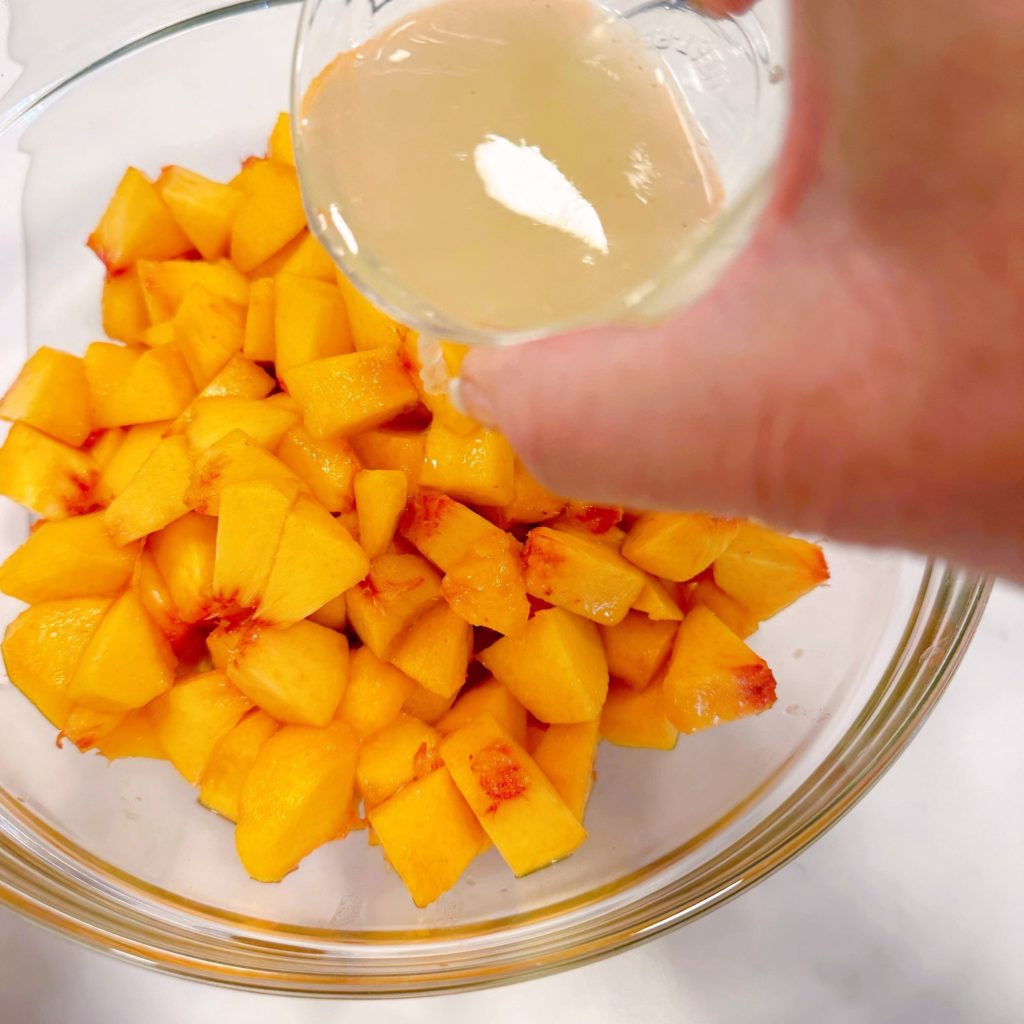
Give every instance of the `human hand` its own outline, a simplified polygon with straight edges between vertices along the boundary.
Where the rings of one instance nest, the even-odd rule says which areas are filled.
[[[656,327],[591,330],[508,349],[475,349],[463,364],[461,397],[473,415],[504,430],[538,479],[572,497],[646,507],[695,508],[757,516],[782,526],[864,543],[909,547],[1024,580],[1024,74],[1024,7],[1010,0],[865,3],[860,0],[794,0],[793,118],[771,201],[748,248],[709,293],[678,316]],[[718,13],[750,5],[734,0],[705,0]]]

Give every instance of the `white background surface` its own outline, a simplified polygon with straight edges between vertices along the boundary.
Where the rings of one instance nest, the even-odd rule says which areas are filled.
[[[413,1000],[333,1003],[248,995],[181,982],[93,953],[0,910],[0,1020],[6,1024],[170,1024],[244,1021],[248,1024],[423,1022],[503,1024],[528,1020],[702,1024],[896,1022],[999,1024],[1024,1018],[1024,799],[1024,591],[999,587],[956,681],[908,752],[858,807],[812,849],[762,885],[699,923],[618,957],[551,978],[483,993]],[[123,32],[125,18],[142,27],[161,5],[155,0],[18,0],[12,8],[44,27],[53,53],[80,44],[86,29],[95,38],[97,25]],[[8,12],[8,0],[0,0],[0,40]],[[16,93],[40,84],[22,75]]]

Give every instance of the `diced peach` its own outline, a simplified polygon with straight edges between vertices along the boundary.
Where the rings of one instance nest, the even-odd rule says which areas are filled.
[[[284,385],[303,408],[306,426],[315,438],[347,436],[382,424],[416,405],[418,397],[394,349],[380,348],[326,358],[292,368],[282,375]]]
[[[217,523],[214,519],[191,512],[148,537],[147,550],[152,554],[155,565],[166,584],[178,614],[184,622],[193,623],[215,615],[220,612],[220,606],[212,594]]]
[[[274,322],[276,372],[280,378],[291,369],[314,361],[353,352],[347,317],[340,292],[334,285],[315,279],[280,273],[275,279]]]
[[[369,560],[344,526],[336,520],[316,501],[300,494],[284,524],[277,552],[257,612],[258,617],[266,622],[289,623],[306,617],[365,577],[370,567]]]
[[[517,876],[522,876],[565,857],[580,845],[587,835],[580,822],[531,757],[489,715],[480,715],[447,737],[441,745],[441,756],[456,785],[487,834]]]
[[[401,342],[405,332],[403,327],[378,308],[356,288],[344,273],[339,270],[336,276],[337,283],[343,296],[348,315],[352,338],[356,349],[365,350],[376,348],[397,348]]]
[[[264,400],[238,397],[196,398],[190,407],[185,435],[192,450],[198,453],[207,449],[237,429],[244,431],[251,439],[269,450],[275,449],[285,434],[296,421],[296,417],[289,411]]]
[[[180,228],[152,182],[137,168],[129,168],[125,173],[97,226],[90,235],[87,244],[103,262],[111,274],[126,270],[139,259],[167,259],[184,254],[192,249],[192,242]]]
[[[253,441],[242,431],[237,429],[197,456],[191,481],[185,495],[185,504],[203,514],[218,515],[222,488],[238,483],[256,480],[278,481],[287,484],[297,480],[295,474],[282,462]]]
[[[392,722],[400,713],[404,703],[416,684],[400,670],[376,657],[369,647],[363,646],[353,652],[350,662],[348,682],[338,712],[339,717],[347,721],[359,737],[371,736]]]
[[[232,261],[240,270],[247,272],[258,266],[283,247],[307,225],[294,167],[271,160],[253,161],[240,184],[245,194],[231,225],[230,253]]]
[[[235,355],[198,395],[199,399],[232,397],[251,399],[265,399],[275,387],[275,380],[253,361],[242,355]]]
[[[136,268],[151,324],[158,324],[172,319],[180,307],[189,288],[199,284],[210,293],[242,306],[247,304],[249,296],[249,281],[227,260],[211,263],[194,260],[175,260],[161,261],[141,260]]]
[[[296,423],[287,430],[277,448],[277,456],[286,465],[308,486],[312,494],[330,513],[350,512],[354,507],[354,482],[361,465],[350,444],[342,439],[315,439],[303,425]]]
[[[106,464],[101,467],[100,480],[97,490],[109,499],[121,493],[131,481],[159,444],[170,425],[165,422],[157,422],[130,427],[124,430],[122,439],[116,451]]]
[[[663,582],[655,577],[645,574],[645,583],[633,605],[633,609],[645,614],[654,621],[681,621],[684,613]]]
[[[641,516],[631,528],[622,550],[623,555],[639,567],[656,576],[674,581],[688,580],[704,570],[727,548],[735,537],[740,525],[738,520],[697,513],[672,514],[666,513],[648,513]]]
[[[344,635],[302,619],[289,627],[280,628],[252,624],[239,631],[229,631],[225,638],[230,652],[226,671],[231,681],[255,703],[279,721],[307,725],[322,726],[331,720],[337,710],[345,689],[349,673],[348,643]]]
[[[512,500],[493,510],[493,517],[498,525],[506,529],[515,525],[540,523],[555,518],[566,508],[566,500],[542,485],[534,478],[520,461],[516,458],[513,485]]]
[[[341,631],[347,626],[347,612],[345,595],[341,594],[329,601],[319,609],[308,616],[311,621],[329,628]]]
[[[360,544],[371,559],[384,553],[392,542],[398,522],[406,504],[408,485],[406,475],[399,470],[363,470],[356,475],[353,486],[358,522]]]
[[[440,598],[440,578],[430,564],[416,554],[385,554],[373,560],[368,575],[346,594],[349,622],[362,641],[382,660],[389,660],[400,634]]]
[[[644,575],[614,550],[592,537],[537,526],[529,534],[523,556],[524,574],[527,593],[604,625],[614,625],[624,618],[644,586]]]
[[[597,718],[604,701],[608,685],[608,669],[598,629],[592,622],[559,608],[552,608],[535,613],[521,633],[503,638],[479,654],[479,659],[536,718],[549,723],[571,723]]]
[[[620,506],[601,505],[570,500],[565,507],[562,519],[565,525],[577,528],[597,537],[605,536],[613,531],[623,519],[624,509]]]
[[[183,437],[175,436],[162,439],[129,482],[113,500],[103,514],[106,527],[117,543],[126,544],[162,529],[188,512],[184,496],[193,472],[193,461]]]
[[[161,745],[147,708],[143,707],[125,714],[114,728],[97,739],[94,747],[110,761],[123,758],[138,757],[165,760],[167,756]]]
[[[247,358],[259,362],[272,362],[275,356],[276,344],[274,332],[275,318],[275,284],[272,277],[256,279],[250,286],[249,303],[246,316],[243,340],[243,353]]]
[[[252,706],[251,701],[228,681],[227,677],[219,671],[212,671],[179,682],[166,693],[153,700],[147,708],[161,746],[170,761],[189,783],[196,785],[218,741],[231,730]]]
[[[101,305],[102,329],[108,337],[128,343],[138,342],[142,333],[151,325],[148,312],[136,270],[132,269],[114,276],[107,276],[104,282]]]
[[[667,658],[672,648],[677,628],[674,621],[656,621],[636,611],[630,613],[616,626],[600,628],[609,670],[611,676],[636,690],[641,690],[648,686]]]
[[[177,342],[173,320],[167,320],[145,328],[139,335],[137,340],[147,347],[155,348]]]
[[[619,746],[669,750],[674,748],[678,735],[678,729],[667,716],[665,696],[661,685],[656,682],[640,692],[619,682],[612,682],[600,719],[601,737]]]
[[[129,582],[142,545],[121,546],[113,541],[105,527],[102,512],[40,524],[21,547],[15,550],[0,567],[0,591],[29,604],[60,599],[115,594]]]
[[[755,632],[759,625],[757,618],[745,607],[715,584],[711,578],[702,578],[692,584],[687,584],[686,604],[689,611],[699,605],[706,607],[710,610],[740,638],[745,639]]]
[[[150,551],[144,550],[137,564],[133,582],[133,586],[147,612],[167,638],[175,652],[188,643],[190,636],[190,625],[185,623],[157,566]]]
[[[438,602],[415,621],[399,639],[391,656],[391,662],[421,685],[443,697],[455,694],[465,682],[472,651],[472,628],[443,602]]]
[[[829,571],[822,549],[816,544],[780,533],[754,523],[744,522],[728,549],[716,559],[713,569],[715,583],[760,621],[769,618],[829,578]]]
[[[176,166],[164,168],[155,186],[175,220],[196,250],[207,260],[213,260],[227,254],[233,221],[244,197],[241,191],[224,184],[213,181],[195,172]]]
[[[295,161],[291,135],[291,120],[288,113],[283,112],[278,115],[268,141],[267,157],[269,159],[294,166]]]
[[[361,463],[368,468],[375,469],[400,470],[405,473],[410,493],[418,486],[424,455],[426,431],[406,430],[387,428],[379,428],[363,432],[351,438],[351,443]]]
[[[409,783],[398,792],[369,812],[370,823],[379,839],[388,860],[408,889],[415,905],[425,907],[453,886],[471,862],[488,844],[484,833],[447,769],[442,767],[421,779]]]
[[[279,728],[279,723],[264,711],[256,709],[246,715],[216,742],[201,774],[199,799],[202,804],[231,821],[237,821],[239,799],[246,778],[261,748]]]
[[[67,687],[67,696],[73,702],[101,712],[124,712],[143,705],[170,688],[173,682],[176,660],[166,639],[131,589],[115,600],[89,639]]]
[[[527,726],[525,747],[532,756],[535,752],[542,738],[551,727],[547,723],[543,723],[534,716],[528,713],[527,718]],[[571,723],[577,725],[582,723]]]
[[[295,238],[266,261],[249,272],[252,278],[275,277],[279,274],[286,274],[314,279],[333,284],[335,280],[335,265],[330,255],[308,228],[298,234]]]
[[[0,451],[0,493],[10,498],[49,520],[60,519],[90,511],[96,507],[96,491],[99,475],[89,455],[54,439],[22,423],[14,423]]]
[[[761,712],[772,706],[776,698],[776,682],[768,665],[706,607],[698,606],[691,611],[680,626],[664,679],[664,699],[668,717],[681,732],[689,733]]]
[[[74,447],[81,446],[93,430],[91,398],[83,363],[80,358],[45,346],[38,349],[23,366],[16,380],[0,401],[0,419],[24,423]]]
[[[437,750],[441,737],[436,729],[404,712],[361,744],[357,764],[357,787],[368,809],[381,803],[410,781],[427,775],[441,764]]]
[[[110,598],[78,598],[40,603],[22,611],[7,628],[2,644],[2,652],[8,678],[42,713],[55,726],[62,729],[73,704],[67,693],[68,684],[84,651],[112,602]]]
[[[594,767],[600,734],[598,719],[586,722],[550,725],[540,736],[532,752],[533,759],[579,821],[583,821],[587,803],[595,777]]]
[[[506,534],[483,517],[445,495],[423,492],[412,496],[399,523],[399,533],[417,548],[422,554],[445,572],[452,570],[468,556],[482,547],[498,548],[506,542]]]
[[[503,536],[500,542],[492,543],[490,537],[448,571],[442,581],[442,594],[454,611],[472,625],[487,627],[506,635],[517,633],[525,627],[530,610],[520,559],[519,544],[510,536]]]
[[[420,479],[421,485],[445,492],[457,499],[476,504],[491,505],[504,505],[514,498],[515,458],[510,443],[497,431],[482,428],[470,434],[458,434],[435,420],[427,432],[424,463]]]
[[[187,290],[173,319],[176,340],[196,387],[202,389],[220,372],[232,357],[243,350],[245,331],[245,308],[212,293],[201,284],[194,284]]]
[[[120,728],[124,723],[127,713],[119,711],[100,711],[84,706],[72,706],[58,740],[58,746],[65,740],[69,740],[82,752],[96,748],[106,737]],[[145,708],[137,708],[135,712],[144,712]]]
[[[258,480],[229,485],[222,491],[216,536],[216,550],[213,574],[213,595],[225,607],[254,608],[261,600],[274,560],[285,522],[297,496],[299,483]]]
[[[403,711],[428,724],[435,725],[451,707],[458,693],[454,693],[449,696],[443,696],[417,684],[406,700]]]
[[[260,881],[278,881],[295,868],[308,853],[343,834],[349,816],[358,744],[347,724],[334,722],[323,728],[291,725],[281,728],[262,745],[243,786],[239,803],[236,845],[242,863],[252,877]]]
[[[506,687],[495,679],[489,679],[463,691],[451,708],[437,723],[437,731],[446,735],[457,730],[479,715],[488,714],[520,745],[525,747],[526,737],[527,714],[525,709]]]

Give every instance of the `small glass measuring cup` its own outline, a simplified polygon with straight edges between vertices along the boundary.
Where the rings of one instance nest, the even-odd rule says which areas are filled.
[[[734,253],[745,243],[767,192],[767,184],[780,148],[788,105],[786,0],[762,0],[755,10],[736,17],[712,18],[688,0],[603,0],[601,6],[629,22],[671,77],[719,178],[724,197],[719,209],[697,236],[681,238],[678,252],[662,266],[642,301],[627,311],[595,308],[569,320],[539,324],[527,330],[501,329],[453,316],[410,288],[360,243],[358,262],[339,237],[326,210],[316,208],[304,180],[312,142],[303,131],[302,102],[314,78],[336,58],[436,2],[432,0],[304,0],[293,67],[292,102],[295,154],[309,219],[316,234],[354,284],[394,318],[420,332],[423,338],[446,338],[476,344],[509,344],[614,320],[654,321],[691,300],[709,285]]]

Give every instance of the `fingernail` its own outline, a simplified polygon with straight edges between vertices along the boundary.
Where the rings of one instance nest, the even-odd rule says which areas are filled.
[[[458,411],[475,419],[485,426],[493,427],[497,425],[493,407],[489,398],[483,390],[471,380],[467,380],[461,377],[455,377],[448,383],[448,397],[452,404]]]

